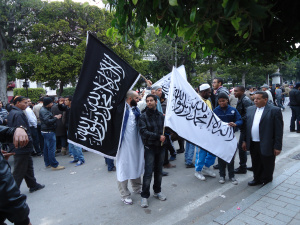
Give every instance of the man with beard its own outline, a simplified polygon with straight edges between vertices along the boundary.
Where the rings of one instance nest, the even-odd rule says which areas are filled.
[[[238,86],[234,88],[234,94],[236,98],[238,98],[237,106],[236,108],[240,114],[242,118],[243,122],[243,124],[240,128],[240,136],[238,144],[238,149],[240,161],[240,165],[234,172],[237,174],[243,174],[247,173],[247,164],[246,166],[247,160],[247,152],[242,149],[243,137],[245,130],[245,125],[247,109],[249,106],[253,105],[253,102],[246,96],[245,92],[245,88],[242,86]]]
[[[140,99],[136,91],[128,90],[126,97],[126,108],[122,130],[121,145],[116,157],[116,162],[118,186],[121,196],[121,200],[126,204],[132,204],[133,202],[130,197],[131,193],[128,189],[128,180],[132,181],[131,182],[132,188],[134,193],[140,194],[142,185],[141,180],[141,176],[144,171],[144,149],[141,137],[139,133],[137,125],[140,114],[140,112],[137,107],[137,103]]]

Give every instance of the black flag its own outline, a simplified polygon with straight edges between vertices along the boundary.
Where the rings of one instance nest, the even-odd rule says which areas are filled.
[[[87,150],[110,157],[115,157],[119,147],[122,127],[126,93],[133,86],[139,75],[139,73],[90,33],[88,35],[88,42],[84,61],[79,79],[73,99],[71,109],[68,138],[70,142]]]

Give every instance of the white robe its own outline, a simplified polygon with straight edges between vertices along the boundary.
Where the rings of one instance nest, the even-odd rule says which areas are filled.
[[[124,135],[121,145],[116,157],[116,166],[117,180],[120,182],[130,179],[135,179],[139,177],[143,174],[144,170],[144,148],[141,137],[138,130],[135,116],[130,107],[129,111],[129,115]]]

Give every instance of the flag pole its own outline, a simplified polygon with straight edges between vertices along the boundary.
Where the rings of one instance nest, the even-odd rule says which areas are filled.
[[[141,73],[140,75],[146,82],[147,80]]]

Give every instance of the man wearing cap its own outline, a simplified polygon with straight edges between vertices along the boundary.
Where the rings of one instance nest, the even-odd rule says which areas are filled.
[[[209,168],[214,164],[216,156],[215,156],[207,151],[196,146],[195,172],[195,176],[199,179],[202,180],[206,179],[204,175],[205,175],[216,178],[216,174]],[[208,107],[212,110],[212,106],[210,101],[209,98],[211,95],[211,89],[209,84],[202,84],[199,89],[202,100],[206,103]]]
[[[269,86],[267,84],[263,84],[265,85],[261,86],[262,91],[265,91],[268,95],[268,104],[273,104],[273,99],[272,94],[269,89]]]
[[[43,101],[43,106],[41,109],[39,114],[41,122],[41,132],[44,139],[44,160],[46,168],[52,168],[52,170],[60,170],[65,168],[64,166],[60,166],[55,157],[56,143],[56,137],[55,133],[56,125],[56,120],[61,118],[63,114],[53,116],[51,112],[51,107],[53,106],[53,102],[51,98],[47,97],[45,97]]]
[[[297,83],[293,89],[289,92],[290,104],[290,105],[292,111],[292,115],[290,125],[290,131],[300,133],[300,83]],[[297,125],[295,130],[295,120]]]
[[[11,151],[15,153],[14,158],[14,167],[13,176],[15,180],[18,187],[20,188],[21,184],[24,179],[30,192],[33,192],[41,189],[45,187],[45,185],[42,185],[36,182],[36,177],[35,179],[34,172],[33,161],[31,155],[33,151],[33,142],[29,124],[27,117],[23,111],[27,108],[28,102],[27,98],[20,96],[16,96],[13,100],[14,105],[8,116],[8,127],[21,127],[27,132],[29,141],[28,144],[21,148],[17,148],[11,143],[9,146]]]

